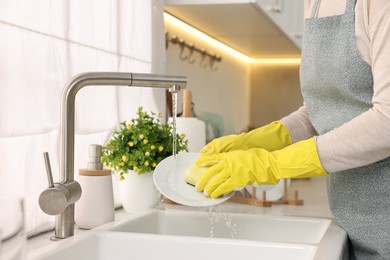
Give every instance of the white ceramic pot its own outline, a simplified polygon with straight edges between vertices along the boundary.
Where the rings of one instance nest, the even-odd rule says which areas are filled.
[[[153,172],[150,172],[143,174],[138,175],[135,171],[130,171],[124,175],[125,179],[126,180],[118,181],[120,194],[122,205],[125,211],[130,214],[137,214],[148,209],[154,208],[158,201],[158,191],[154,184],[153,177]]]

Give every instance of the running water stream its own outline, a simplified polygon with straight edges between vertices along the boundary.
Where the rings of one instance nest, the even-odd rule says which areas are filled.
[[[229,230],[231,238],[235,238],[239,230],[236,224],[233,223],[231,216],[228,212],[226,212],[225,208],[221,206],[215,206],[213,207],[209,207],[208,212],[208,216],[210,227],[210,237],[214,237],[214,228],[216,224],[221,221],[225,221],[226,228]],[[177,143],[176,136],[177,131],[176,127],[177,111],[177,92],[171,92],[172,96],[172,124],[173,146],[173,157],[172,182],[173,180],[172,186],[175,191],[176,189],[176,155],[177,151],[176,147]]]
[[[209,237],[214,238],[212,237],[217,237],[219,236],[215,234],[215,228],[218,222],[224,223],[222,222],[224,221],[228,232],[230,233],[230,238],[236,238],[240,230],[240,228],[234,222],[232,218],[231,213],[230,215],[223,206],[218,205],[213,207],[209,207],[208,212],[208,217],[210,226],[210,230]]]
[[[176,128],[177,108],[177,92],[172,92],[172,123],[173,129],[172,127],[173,143],[173,171],[172,175],[173,185],[173,189],[176,190],[176,144],[177,140],[176,139]]]
[[[173,157],[172,168],[172,174],[170,177],[169,183],[173,190],[176,191],[176,152],[177,141],[176,138],[176,128],[177,108],[177,97],[178,93],[174,91],[171,91],[172,99],[172,130],[173,142],[172,153]],[[164,198],[160,192],[159,195],[157,199],[159,203],[156,203],[156,208],[160,208],[165,209],[163,205]]]
[[[173,152],[174,164],[176,161],[176,127],[177,109],[177,92],[172,92],[172,123],[173,127],[172,131],[173,137]],[[174,168],[175,170],[175,167]]]

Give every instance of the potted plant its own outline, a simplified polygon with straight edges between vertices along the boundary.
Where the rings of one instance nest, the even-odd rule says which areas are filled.
[[[156,204],[158,193],[154,185],[152,174],[159,162],[173,154],[173,124],[165,124],[161,122],[161,113],[148,113],[144,111],[142,107],[138,107],[137,117],[132,119],[128,122],[125,121],[120,124],[118,129],[114,131],[109,142],[105,145],[110,148],[103,151],[102,160],[108,168],[111,168],[119,177],[119,188],[123,207],[128,212],[135,213],[133,212],[152,207]],[[185,140],[185,135],[176,134],[176,153],[183,151],[187,151],[188,140]]]

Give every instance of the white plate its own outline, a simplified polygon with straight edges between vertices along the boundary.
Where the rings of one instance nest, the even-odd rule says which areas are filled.
[[[173,171],[174,165],[173,155],[165,159],[158,164],[153,174],[154,182],[158,190],[167,198],[179,204],[196,207],[200,207],[213,206],[221,203],[232,197],[232,192],[219,198],[215,199],[205,197],[202,192],[198,192],[195,187],[188,184],[184,181],[184,175],[189,166],[199,157],[199,153],[180,153],[176,155],[176,168],[175,172]]]

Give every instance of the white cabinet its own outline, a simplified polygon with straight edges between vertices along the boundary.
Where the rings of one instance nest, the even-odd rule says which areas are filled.
[[[299,57],[301,46],[303,26],[303,0],[165,0],[165,10],[176,17],[246,55],[255,58],[284,58]]]
[[[304,7],[303,0],[253,0],[256,5],[264,11],[271,20],[299,47],[301,47],[302,41],[302,37],[304,16],[303,11]]]

